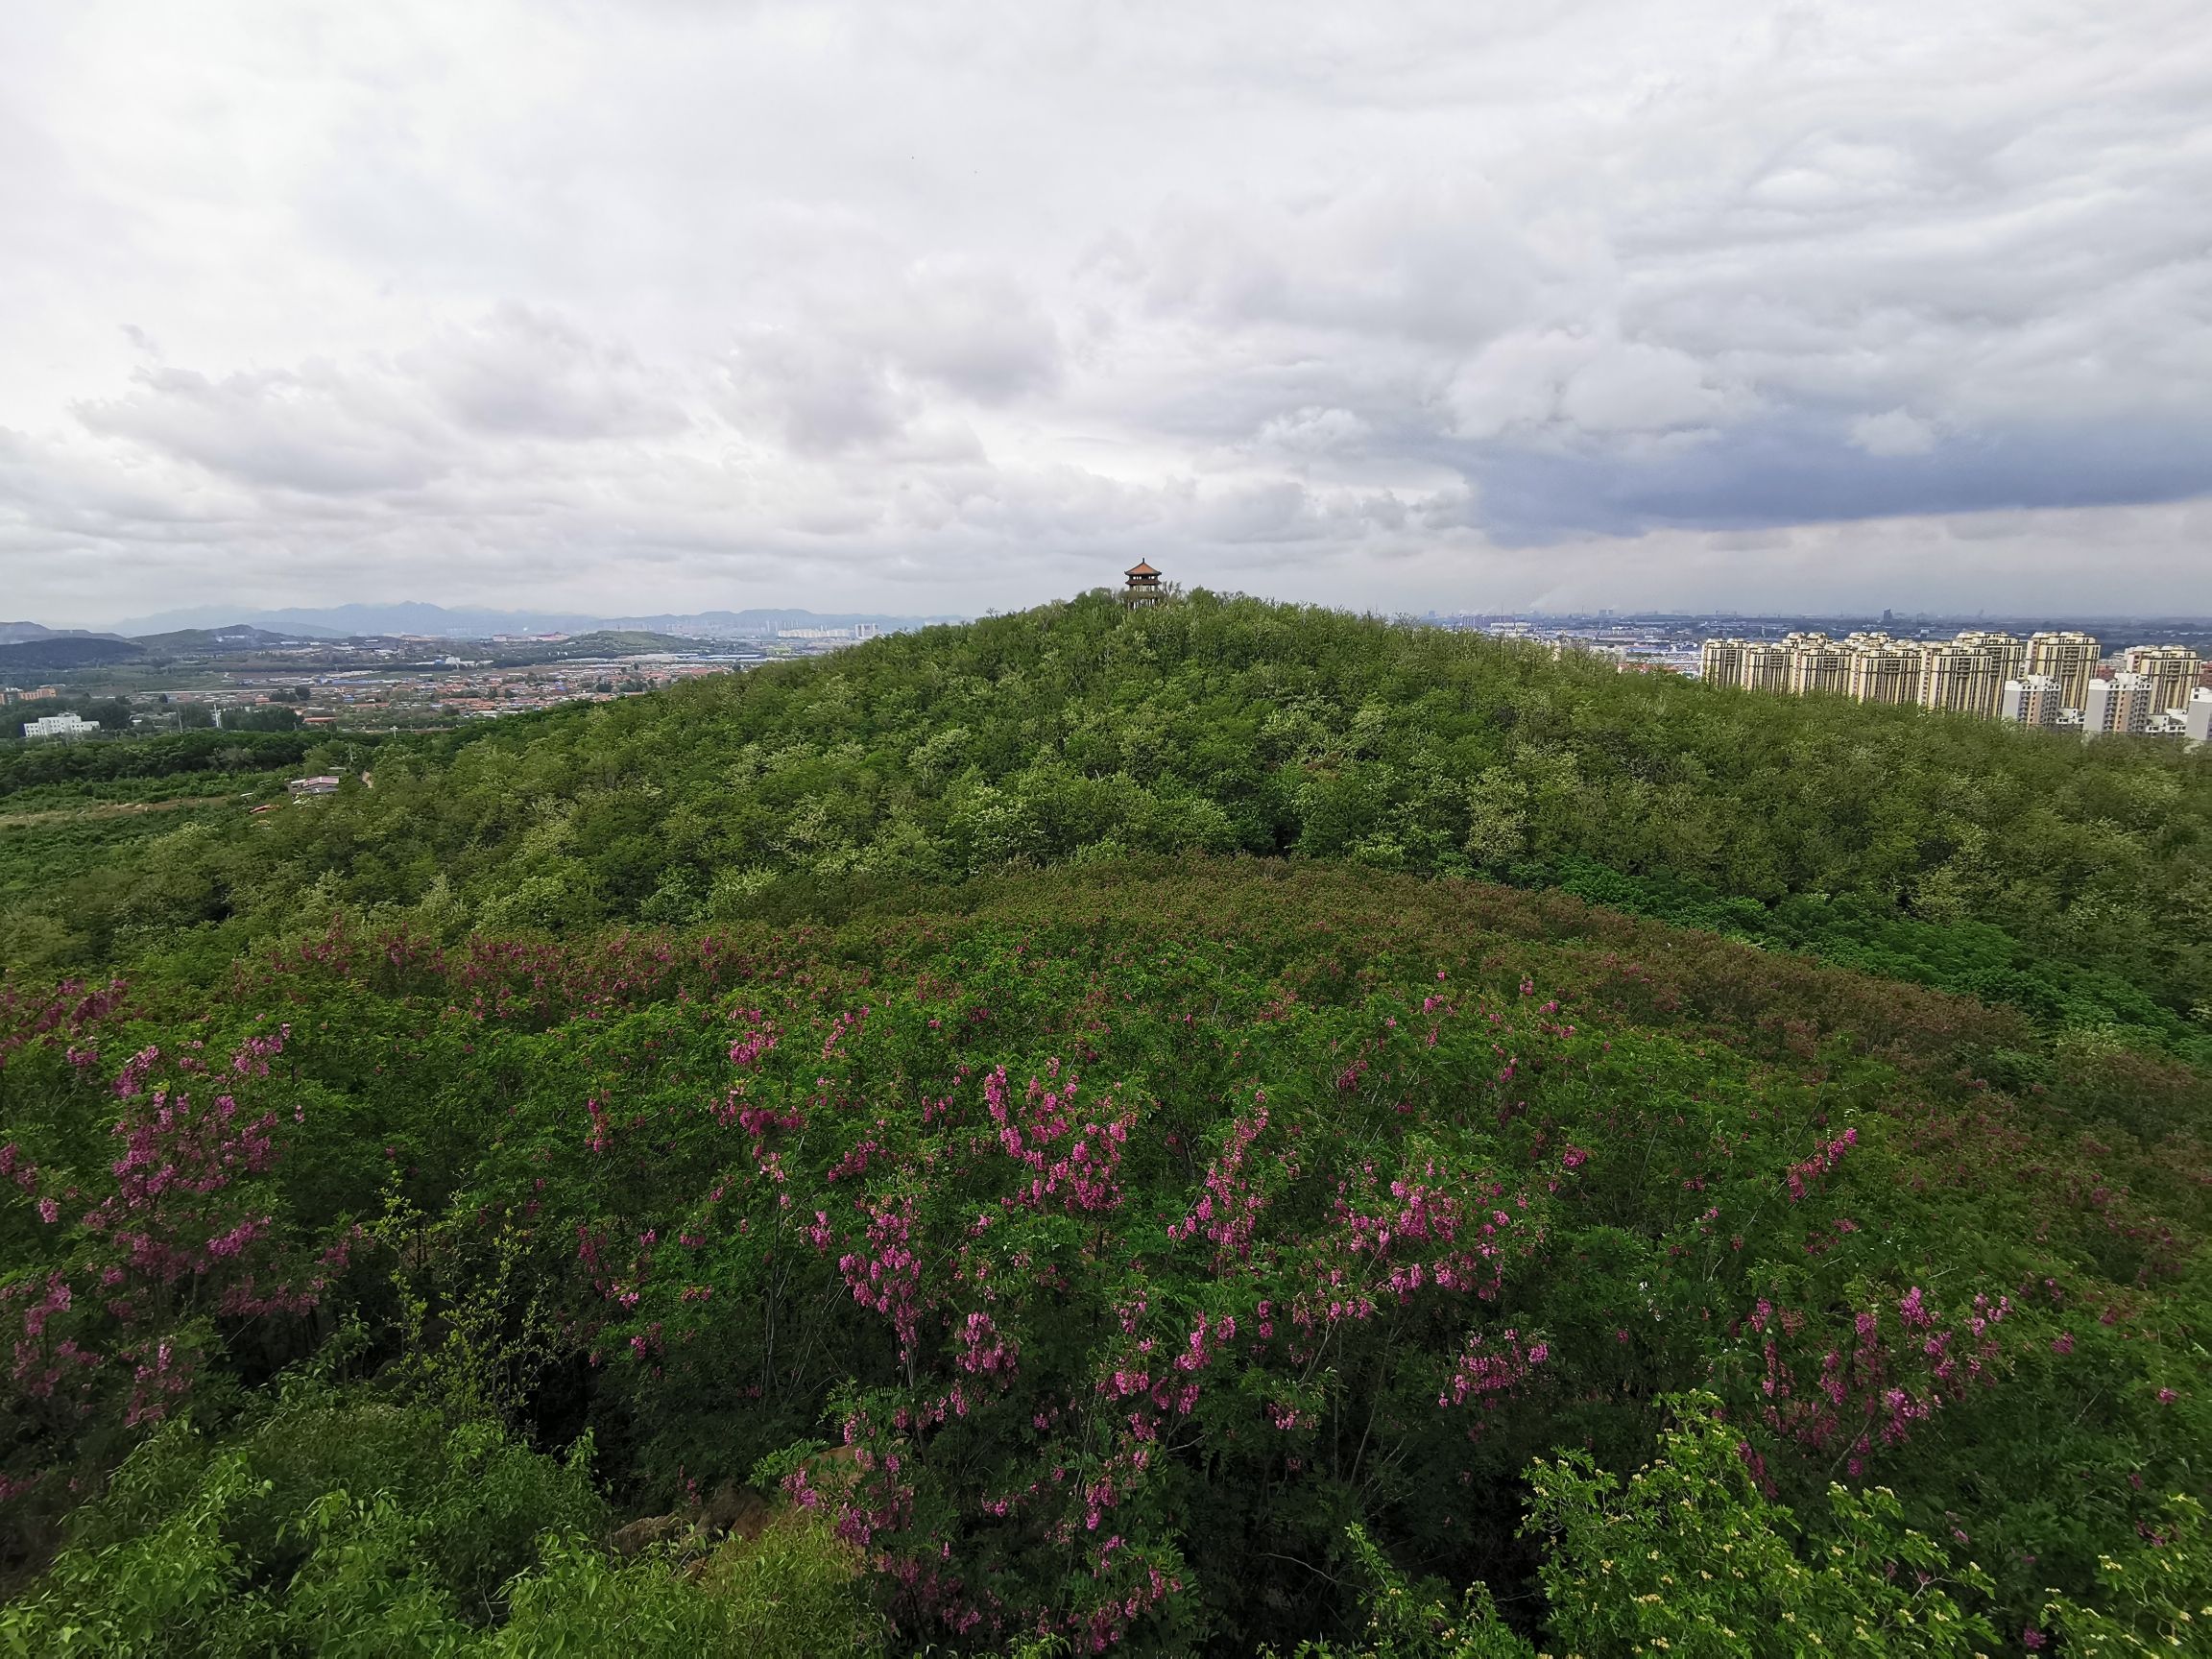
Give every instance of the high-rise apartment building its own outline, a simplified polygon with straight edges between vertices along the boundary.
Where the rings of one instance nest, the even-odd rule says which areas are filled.
[[[1977,714],[1982,719],[1994,719],[2004,699],[2004,682],[2022,677],[2029,662],[2029,647],[2021,637],[1984,628],[1968,628],[1946,646],[1934,646],[1930,653],[1970,653],[1946,657],[1949,669],[1932,662],[1920,671],[1920,702],[1928,708],[1954,708],[1963,714]]]
[[[1926,650],[1921,676],[1918,702],[1923,708],[1961,712],[1990,719],[1997,714],[2005,679],[2017,677],[2017,671],[2005,672],[2007,658],[1963,635],[1953,642],[1930,645]]]
[[[1885,636],[1854,636],[1846,643],[1852,648],[1847,666],[1845,693],[1856,701],[1880,704],[1911,705],[1918,702],[1924,650],[1914,642],[1893,640]]]
[[[2152,682],[2144,675],[2123,671],[2108,678],[2092,681],[2083,709],[2083,729],[2086,734],[2119,734],[2143,733],[2152,712]]]
[[[1791,647],[1779,641],[1752,641],[1744,644],[1741,684],[1747,689],[1785,692],[1790,689]]]
[[[2135,646],[2123,653],[2123,668],[2150,681],[2153,714],[2185,706],[2198,681],[2200,658],[2185,645]]]
[[[2063,705],[2061,685],[2054,676],[2031,673],[2021,678],[2008,681],[2004,686],[1999,718],[2027,726],[2050,727],[2056,726]]]
[[[2026,672],[2027,642],[2010,634],[1993,630],[1967,630],[1956,636],[1956,643],[1979,649],[1986,654],[1997,676],[2000,689],[2005,680],[2018,678]]]
[[[2058,683],[2063,707],[2079,709],[2085,706],[2089,683],[2101,657],[2100,640],[2084,632],[2049,631],[2032,634],[2027,643],[2026,673],[2050,677]]]
[[[2099,691],[2098,640],[2085,633],[2046,631],[2027,639],[2001,631],[1974,629],[1946,641],[1901,639],[1883,632],[1855,632],[1839,640],[1818,632],[1794,632],[1778,640],[1707,639],[1699,658],[1702,677],[1711,684],[1779,692],[1841,694],[1862,702],[1911,706],[2039,726],[2096,731],[2142,731],[2149,716],[2180,707],[2200,665],[2194,654],[2178,647],[2141,647],[2129,657],[2142,665],[2119,690]],[[2083,712],[2093,696],[2099,700],[2095,719]]]
[[[1790,634],[1783,642],[1791,648],[1788,690],[1797,694],[1813,692],[1842,694],[1848,690],[1849,654],[1845,646],[1823,634]]]
[[[1740,638],[1705,639],[1700,650],[1700,678],[1708,685],[1737,686],[1743,685],[1743,658],[1746,643]]]

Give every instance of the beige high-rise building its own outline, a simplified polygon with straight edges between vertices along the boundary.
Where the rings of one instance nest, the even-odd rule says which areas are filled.
[[[2122,654],[2125,671],[2144,677],[2150,685],[2152,714],[2186,706],[2198,681],[2200,660],[2196,653],[2183,645],[2135,646]]]
[[[1846,694],[1857,701],[1880,704],[1909,705],[1918,703],[1924,654],[1923,648],[1915,642],[1891,640],[1886,637],[1854,636],[1847,666]]]
[[[1771,641],[1754,641],[1745,643],[1743,657],[1742,685],[1747,689],[1785,692],[1790,689],[1791,648],[1785,644]]]
[[[2026,654],[2025,643],[2010,635],[1979,630],[1960,633],[1952,642],[1928,646],[1921,678],[1918,702],[1925,708],[1963,712],[1983,718],[1996,718],[2006,681],[2020,678]]]
[[[1843,694],[1848,690],[1850,655],[1845,646],[1823,634],[1792,634],[1785,639],[1791,650],[1789,690],[1799,695],[1814,692]]]
[[[1968,630],[1958,634],[1955,643],[1983,653],[1986,665],[1986,679],[1980,684],[1978,701],[1970,710],[1985,718],[1996,718],[2006,681],[2021,678],[2026,671],[2027,643],[2017,637],[2001,631]]]
[[[1995,702],[1989,695],[2001,683],[1993,683],[1993,667],[1986,653],[1971,645],[1953,642],[1929,645],[1925,654],[1917,702],[1925,709],[1980,714],[1984,701]]]
[[[2032,635],[2028,642],[2027,673],[2051,677],[2058,684],[2063,707],[2080,709],[2085,706],[2088,686],[2101,657],[2100,641],[2093,636],[2081,632],[2046,631]]]
[[[2017,654],[2024,664],[2027,646],[2026,641],[2011,634],[1996,630],[1970,629],[1960,631],[1955,637],[1956,643],[1972,645],[2001,654]]]
[[[1743,653],[1746,643],[1740,638],[1705,639],[1700,650],[1700,678],[1708,685],[1742,687],[1743,684]]]

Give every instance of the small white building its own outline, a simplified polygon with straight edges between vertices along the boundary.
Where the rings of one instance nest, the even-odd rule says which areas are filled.
[[[2193,690],[2188,702],[2183,708],[2183,734],[2192,745],[2212,741],[2212,688],[2200,687]]]
[[[340,780],[334,776],[318,776],[291,780],[287,786],[289,792],[295,799],[332,794],[339,789]]]
[[[58,738],[72,741],[99,733],[100,728],[97,722],[89,721],[73,711],[39,717],[26,722],[22,731],[27,739]]]

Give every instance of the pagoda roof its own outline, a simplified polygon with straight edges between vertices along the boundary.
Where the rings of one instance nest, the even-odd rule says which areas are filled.
[[[1146,562],[1141,560],[1138,564],[1125,571],[1125,575],[1155,575],[1162,574]]]

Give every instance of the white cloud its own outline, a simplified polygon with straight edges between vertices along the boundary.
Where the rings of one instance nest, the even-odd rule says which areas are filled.
[[[1818,0],[1780,12],[1595,0],[1514,17],[1435,0],[1363,12],[1302,3],[1070,10],[969,0],[907,12],[844,0],[709,5],[411,0],[354,10],[84,0],[0,20],[0,567],[20,613],[80,623],[182,600],[501,599],[523,572],[546,600],[595,608],[871,597],[889,608],[1009,607],[1107,577],[1140,551],[1190,577],[1306,595],[1455,605],[1576,591],[1595,603],[1809,602],[1858,570],[1884,604],[2092,594],[2099,604],[2204,609],[2186,536],[2212,483],[2212,271],[2200,204],[2212,197],[2212,52],[2196,0],[2051,0],[2030,22],[2004,1]]]
[[[1868,454],[1883,457],[1925,455],[1936,446],[1936,432],[1933,424],[1901,407],[1875,414],[1857,417],[1849,424],[1851,442]]]
[[[1492,345],[1467,364],[1451,388],[1458,433],[1473,438],[1649,435],[1706,428],[1749,413],[1754,400],[1741,388],[1719,384],[1714,367],[1678,349],[1601,335],[1550,330],[1519,333]]]
[[[244,484],[316,494],[360,494],[415,490],[448,469],[453,459],[415,386],[385,375],[349,371],[312,359],[295,369],[232,373],[216,379],[189,369],[149,368],[132,373],[130,389],[114,398],[79,403],[74,411],[85,428]]]
[[[469,325],[443,330],[433,341],[401,358],[402,366],[421,378],[436,395],[444,410],[462,426],[479,431],[575,440],[662,435],[682,428],[686,422],[668,387],[661,386],[628,349],[598,343],[560,317],[507,301]]]

